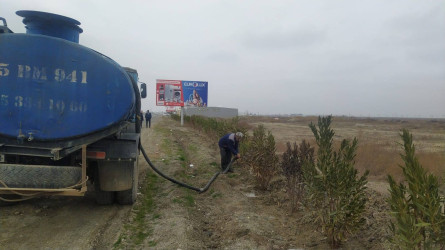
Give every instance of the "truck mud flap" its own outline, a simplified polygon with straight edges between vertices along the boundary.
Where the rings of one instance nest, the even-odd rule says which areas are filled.
[[[10,164],[0,164],[0,179],[4,184],[0,184],[0,187],[5,187],[4,185],[11,188],[48,188],[52,189],[59,188],[66,188],[77,184],[81,181],[82,175],[82,171],[81,167],[63,166],[54,166],[32,165]]]
[[[132,188],[133,182],[133,177],[134,173],[133,172],[134,160],[128,160],[124,161],[104,161],[98,162],[98,169],[99,173],[100,185],[101,190],[106,191],[119,191],[128,190]]]

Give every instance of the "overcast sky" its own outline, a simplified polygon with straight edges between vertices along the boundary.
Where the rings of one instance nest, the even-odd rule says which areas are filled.
[[[445,118],[445,0],[352,0],[248,1],[213,1],[209,0],[185,1],[46,0],[0,0],[0,16],[6,18],[10,29],[17,33],[26,33],[21,18],[14,13],[18,10],[33,10],[49,12],[67,16],[80,21],[83,32],[80,37],[80,44],[94,49],[112,58],[121,65],[138,69],[140,81],[148,83],[149,96],[143,102],[143,109],[160,111],[165,108],[155,106],[155,80],[161,79],[209,81],[209,106],[238,108],[240,113],[278,114],[295,113],[310,115],[394,116],[401,117],[436,117]]]

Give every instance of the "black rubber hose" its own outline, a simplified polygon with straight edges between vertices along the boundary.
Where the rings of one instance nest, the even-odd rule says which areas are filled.
[[[158,174],[164,178],[176,184],[189,189],[196,191],[200,193],[207,191],[211,184],[214,182],[221,172],[218,172],[214,174],[214,175],[206,185],[204,188],[200,188],[194,187],[176,180],[164,174],[154,166],[154,165],[150,160],[145,151],[143,147],[141,145],[141,151],[145,159],[152,169]],[[235,157],[228,165],[224,171],[221,173],[227,173],[234,161],[236,161]]]
[[[233,163],[237,160],[237,158],[233,158],[224,171],[215,173],[215,175],[214,175],[203,189],[201,189],[201,193],[207,191],[210,186],[219,175],[221,173],[226,174],[230,168]]]

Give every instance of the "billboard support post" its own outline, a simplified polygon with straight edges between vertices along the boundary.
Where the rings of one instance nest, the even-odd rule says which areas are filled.
[[[184,122],[184,108],[185,107],[181,106],[181,126],[183,126]]]

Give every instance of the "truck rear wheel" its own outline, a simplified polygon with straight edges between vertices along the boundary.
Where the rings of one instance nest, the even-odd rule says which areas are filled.
[[[116,200],[119,204],[126,205],[131,205],[136,201],[138,185],[138,173],[139,175],[138,166],[138,158],[136,158],[136,159],[133,163],[133,167],[131,168],[133,179],[132,189],[121,191],[117,191],[116,194]]]

